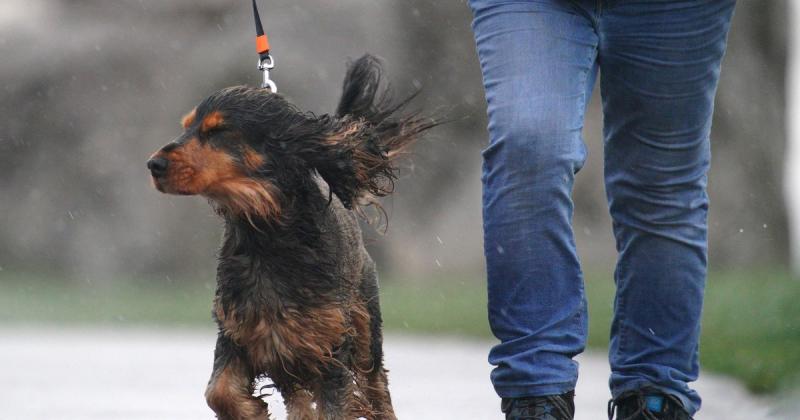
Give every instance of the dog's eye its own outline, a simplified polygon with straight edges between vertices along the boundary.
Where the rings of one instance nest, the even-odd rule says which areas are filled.
[[[229,131],[228,127],[221,125],[210,128],[203,133],[206,139],[212,139],[220,137]]]
[[[228,127],[227,127],[223,125],[217,125],[207,130],[206,133],[210,135],[213,134],[217,134],[221,132],[227,131]]]

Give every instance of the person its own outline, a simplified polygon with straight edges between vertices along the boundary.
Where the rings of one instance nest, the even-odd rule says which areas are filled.
[[[501,341],[490,350],[491,378],[507,419],[573,419],[578,364],[572,359],[584,350],[587,333],[587,303],[571,224],[573,180],[587,156],[581,136],[584,115],[598,72],[604,117],[605,186],[619,256],[614,277],[616,292],[609,353],[611,369],[609,419],[688,419],[700,408],[701,398],[688,384],[699,377],[698,343],[707,261],[707,174],[710,158],[710,132],[715,94],[735,0],[469,0],[488,107],[489,144],[482,153],[484,247],[487,264],[489,319],[493,334]]]

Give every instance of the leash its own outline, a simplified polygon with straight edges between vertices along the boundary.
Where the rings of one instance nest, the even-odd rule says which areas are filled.
[[[275,82],[270,79],[269,71],[275,67],[275,62],[270,53],[270,47],[268,38],[264,32],[257,6],[256,0],[252,0],[253,10],[255,20],[256,32],[256,50],[259,56],[258,66],[256,67],[263,73],[263,81],[261,85],[262,88],[269,88],[272,93],[277,93],[277,87]]]

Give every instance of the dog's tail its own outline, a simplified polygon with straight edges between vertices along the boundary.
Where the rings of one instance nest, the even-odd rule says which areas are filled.
[[[383,120],[399,107],[401,107],[416,95],[416,93],[404,101],[398,104],[392,109],[387,89],[381,90],[382,68],[379,60],[372,55],[366,54],[354,62],[350,62],[343,84],[342,95],[336,113],[337,117],[343,117],[348,115],[378,123]]]
[[[392,192],[397,174],[396,161],[423,132],[437,125],[435,120],[421,116],[417,113],[402,113],[403,109],[415,95],[400,101],[393,101],[388,89],[381,85],[382,70],[378,59],[370,55],[365,55],[349,65],[343,86],[343,93],[336,112],[337,129],[325,140],[334,154],[328,161],[317,163],[316,168],[345,206],[351,209],[354,205],[374,203],[373,197],[382,197]]]

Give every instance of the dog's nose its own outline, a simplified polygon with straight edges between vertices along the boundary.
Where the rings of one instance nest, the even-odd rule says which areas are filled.
[[[165,175],[167,170],[168,164],[168,160],[160,157],[150,159],[147,163],[147,166],[151,173],[154,177],[160,177]]]

